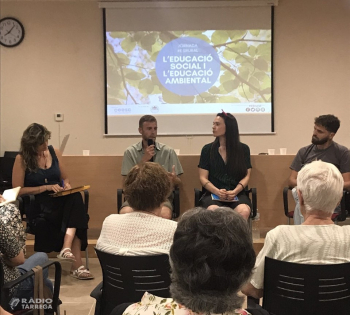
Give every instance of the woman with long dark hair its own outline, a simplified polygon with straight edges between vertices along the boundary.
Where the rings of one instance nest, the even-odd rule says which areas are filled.
[[[206,192],[202,197],[199,205],[212,211],[218,207],[225,206],[234,209],[246,219],[248,219],[252,205],[244,190],[248,184],[252,167],[250,161],[250,148],[245,144],[240,142],[238,126],[237,121],[234,116],[229,113],[222,112],[217,114],[213,122],[213,134],[216,139],[202,148],[199,166],[199,177],[202,185]]]
[[[72,261],[71,276],[80,280],[93,279],[93,277],[89,270],[84,267],[81,257],[81,250],[85,250],[87,246],[87,239],[88,217],[85,210],[83,201],[80,193],[76,193],[56,198],[49,196],[56,192],[71,188],[69,179],[64,167],[61,154],[58,150],[48,145],[51,133],[47,128],[37,123],[33,123],[25,130],[21,139],[21,146],[20,151],[15,160],[13,171],[13,177],[12,181],[14,187],[20,186],[21,188],[19,195],[28,194],[36,194],[35,203],[31,208],[31,218],[30,227],[35,235],[34,251],[50,252],[54,251],[59,252],[58,258]]]

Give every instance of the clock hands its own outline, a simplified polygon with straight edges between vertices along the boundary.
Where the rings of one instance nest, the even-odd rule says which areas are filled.
[[[11,29],[5,34],[5,36],[9,34],[10,32],[11,34],[11,32],[15,26],[14,24]]]

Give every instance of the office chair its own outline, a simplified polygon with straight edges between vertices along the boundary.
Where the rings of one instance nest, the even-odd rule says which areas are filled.
[[[29,277],[34,276],[34,271],[29,271],[15,280],[8,282],[4,285],[4,275],[2,265],[0,262],[0,303],[3,309],[10,312],[13,312],[12,307],[14,308],[20,301],[11,298],[12,296],[11,290],[18,285],[23,281]],[[61,278],[61,264],[57,261],[49,261],[44,264],[40,266],[44,269],[52,265],[55,265],[55,276],[54,289],[51,306],[51,309],[49,308],[45,310],[45,314],[55,314],[59,315],[59,305],[61,302],[59,299],[60,288]],[[28,314],[32,314],[33,310],[28,310],[28,312],[21,312],[20,315]],[[16,305],[12,304],[15,303]],[[30,305],[27,306],[30,307]]]
[[[266,257],[265,260],[264,283],[263,308],[272,314],[281,315],[318,314],[316,315],[341,314],[348,314],[350,309],[350,263],[335,264],[329,265],[316,265],[293,263],[281,261]]]
[[[95,249],[97,255],[101,265],[103,277],[103,281],[91,292],[90,296],[96,299],[96,304],[95,315],[109,315],[116,306],[122,303],[129,302],[139,302],[146,291],[152,294],[166,298],[170,296],[169,287],[171,282],[170,277],[170,272],[169,257],[165,254],[149,256],[121,256],[103,252],[99,250]]]

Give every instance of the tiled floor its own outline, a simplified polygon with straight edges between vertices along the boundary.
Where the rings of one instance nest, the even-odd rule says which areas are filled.
[[[95,308],[95,299],[89,296],[91,292],[102,280],[102,274],[99,262],[97,258],[90,258],[89,261],[90,266],[90,271],[96,278],[92,280],[79,280],[74,278],[69,275],[70,267],[70,262],[61,262],[62,268],[61,288],[60,293],[60,298],[62,302],[60,309],[60,315],[93,315]]]

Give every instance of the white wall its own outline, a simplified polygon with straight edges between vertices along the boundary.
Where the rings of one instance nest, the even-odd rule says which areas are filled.
[[[136,142],[138,138],[104,138],[103,46],[102,13],[95,1],[11,1],[0,1],[0,17],[11,16],[18,18],[25,25],[26,37],[22,44],[15,48],[0,48],[0,144],[1,155],[6,150],[18,150],[20,138],[23,131],[30,123],[37,122],[46,125],[52,132],[52,145],[58,146],[60,138],[69,133],[70,137],[64,154],[71,155],[81,155],[83,149],[89,149],[92,155],[120,155],[128,145]],[[345,0],[281,0],[275,11],[275,69],[274,73],[275,103],[275,135],[244,135],[241,140],[249,145],[253,154],[264,152],[269,148],[288,147],[288,153],[295,153],[300,147],[310,143],[314,116],[330,113],[337,115],[341,121],[341,127],[334,140],[350,148],[350,35],[350,2]],[[199,154],[202,146],[212,140],[211,136],[181,137],[159,137],[158,140],[180,150],[181,154]],[[54,120],[54,112],[62,112],[65,116],[64,122],[59,125]]]

